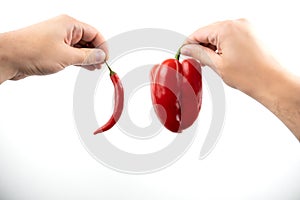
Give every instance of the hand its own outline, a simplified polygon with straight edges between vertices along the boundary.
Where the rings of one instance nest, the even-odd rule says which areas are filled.
[[[263,86],[262,82],[265,82],[265,70],[279,70],[280,66],[275,60],[263,47],[259,41],[254,35],[249,23],[243,19],[239,20],[218,22],[214,24],[199,29],[195,32],[187,39],[186,44],[181,50],[182,54],[196,58],[204,65],[211,67],[229,86],[236,88],[250,95],[259,87]]]
[[[99,69],[106,58],[107,48],[104,44],[104,38],[96,29],[82,22],[80,22],[66,15],[62,15],[49,20],[20,30],[4,33],[0,35],[0,71],[0,83],[7,79],[16,80],[32,75],[45,75],[55,73],[70,65],[78,65],[90,70]],[[101,47],[96,49],[95,47]]]
[[[252,97],[264,105],[278,117],[294,134],[300,141],[300,78],[288,72],[283,68],[279,64],[262,45],[260,41],[255,36],[249,23],[243,19],[239,20],[218,22],[214,24],[199,29],[190,36],[181,50],[182,54],[196,58],[204,65],[211,67],[229,86],[238,89]]]

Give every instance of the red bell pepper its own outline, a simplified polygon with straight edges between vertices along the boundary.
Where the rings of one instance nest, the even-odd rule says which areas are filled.
[[[155,112],[161,122],[168,130],[179,133],[183,130],[191,126],[197,118],[201,108],[202,98],[202,76],[200,63],[193,59],[184,59],[181,64],[179,60],[180,53],[180,49],[174,59],[167,59],[159,65],[154,66],[151,71],[151,97]]]

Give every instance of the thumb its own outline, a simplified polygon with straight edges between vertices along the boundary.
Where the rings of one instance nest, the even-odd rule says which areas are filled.
[[[200,61],[201,64],[211,67],[213,70],[217,71],[216,69],[220,62],[221,61],[221,57],[216,52],[211,49],[198,44],[186,44],[188,45],[184,45],[181,49],[181,54],[192,57]]]
[[[84,66],[100,64],[104,63],[104,62],[106,58],[106,54],[102,49],[98,49],[94,48],[95,49],[85,48],[73,48],[73,56],[71,56],[72,58],[71,65],[75,65]]]

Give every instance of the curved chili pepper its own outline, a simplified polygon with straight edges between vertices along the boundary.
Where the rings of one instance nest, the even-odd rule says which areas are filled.
[[[122,113],[124,104],[124,92],[123,88],[122,83],[117,74],[113,71],[111,69],[105,60],[105,64],[106,64],[110,71],[110,77],[112,82],[114,86],[114,110],[112,115],[108,122],[94,132],[94,135],[101,133],[108,130],[114,126],[119,119]]]
[[[155,112],[162,124],[170,131],[179,133],[193,124],[200,112],[202,100],[202,77],[200,64],[195,59],[187,59],[182,61],[182,63],[179,62],[180,48],[174,59],[167,59],[159,65],[154,66],[151,71],[151,97]]]

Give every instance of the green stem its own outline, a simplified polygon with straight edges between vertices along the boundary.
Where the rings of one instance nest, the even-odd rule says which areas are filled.
[[[179,60],[180,56],[180,51],[183,46],[183,44],[178,50],[175,56],[175,59]]]
[[[107,60],[104,61],[110,72],[110,76],[111,76],[115,74],[114,70],[113,72],[109,65],[106,61]]]

